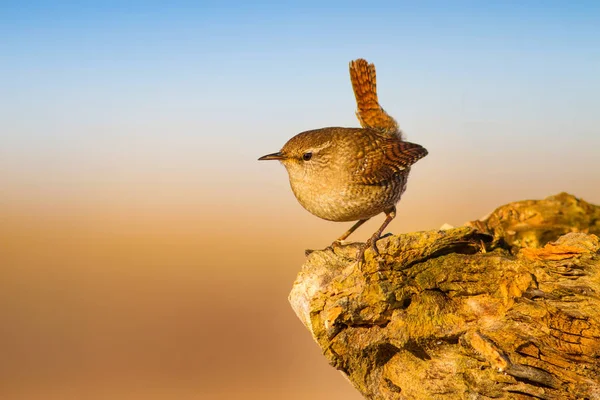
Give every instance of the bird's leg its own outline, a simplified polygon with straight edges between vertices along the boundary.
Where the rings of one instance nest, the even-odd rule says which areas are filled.
[[[349,229],[341,236],[332,243],[334,244],[339,244],[343,241],[348,237],[357,229],[369,219],[362,219],[358,221]]]
[[[364,254],[367,248],[371,247],[377,255],[379,253],[376,244],[384,230],[395,217],[396,215],[396,210],[395,206],[390,209],[385,211],[386,215],[386,218],[383,223],[380,227],[367,241],[360,251],[359,251],[357,259],[358,259],[359,263],[364,261]]]

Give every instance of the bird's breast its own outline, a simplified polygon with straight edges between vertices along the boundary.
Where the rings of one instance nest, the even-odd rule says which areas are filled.
[[[307,177],[290,177],[290,184],[293,192],[299,202],[306,210],[323,219],[334,221],[352,221],[371,218],[396,204],[405,188],[405,179],[394,180],[384,185],[368,185],[358,184],[347,179],[339,178],[325,179],[321,177],[314,179]]]

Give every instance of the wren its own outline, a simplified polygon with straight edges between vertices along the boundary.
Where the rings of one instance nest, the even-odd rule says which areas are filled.
[[[414,163],[428,154],[427,150],[420,145],[404,141],[403,134],[394,118],[387,114],[379,104],[377,95],[375,66],[361,58],[350,63],[350,77],[357,104],[356,114],[362,128],[329,127],[302,132],[291,138],[280,151],[260,157],[259,160],[279,160],[287,170],[292,191],[301,205],[311,213],[323,219],[338,222],[357,221],[352,227],[336,240],[334,244],[342,242],[367,220],[381,213],[385,213],[386,217],[382,225],[368,240],[357,255],[359,262],[363,260],[365,250],[370,247],[378,254],[376,243],[389,223],[395,218],[397,204],[406,188],[410,168]]]

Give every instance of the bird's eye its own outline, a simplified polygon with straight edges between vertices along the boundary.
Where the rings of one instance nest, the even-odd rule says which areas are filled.
[[[304,161],[309,161],[312,157],[312,153],[310,152],[306,152],[308,153],[304,153],[302,157]]]

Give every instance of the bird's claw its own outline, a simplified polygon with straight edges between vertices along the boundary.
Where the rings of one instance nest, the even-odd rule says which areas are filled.
[[[364,259],[364,255],[366,248],[365,244],[364,246],[363,244],[358,251],[357,254],[356,260],[358,264],[359,267],[364,264],[365,258]]]
[[[344,240],[336,239],[335,242],[334,240],[330,246],[331,248],[336,247],[340,247],[344,246],[345,242]]]
[[[359,265],[363,264],[365,260],[364,256],[367,249],[370,248],[372,249],[374,253],[378,256],[380,255],[379,251],[376,245],[377,239],[370,237],[365,244],[361,245],[361,246],[357,254],[357,261]]]
[[[371,248],[377,256],[378,255],[380,254],[378,249],[376,245],[376,243],[378,239],[379,238],[375,239],[372,237],[370,238],[369,238],[365,244],[365,247],[371,247]]]
[[[340,248],[344,246],[344,241],[338,239],[334,241],[330,245],[325,248],[325,250],[329,250],[335,252],[336,247],[337,248]]]

